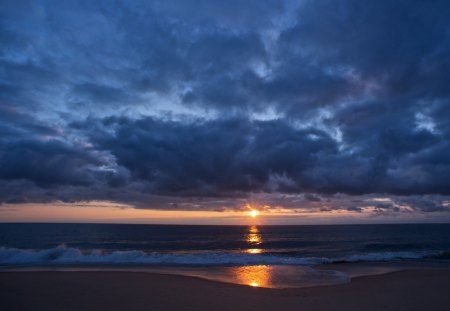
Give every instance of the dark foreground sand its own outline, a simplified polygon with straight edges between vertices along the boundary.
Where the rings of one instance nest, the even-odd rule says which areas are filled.
[[[356,310],[360,311],[383,310],[450,310],[450,270],[417,270],[396,272],[382,275],[354,278],[349,284],[298,289],[273,289],[257,288],[216,282],[181,276],[123,272],[0,272],[0,310],[168,310],[209,310],[213,311],[224,310],[309,310],[313,311],[330,310]]]

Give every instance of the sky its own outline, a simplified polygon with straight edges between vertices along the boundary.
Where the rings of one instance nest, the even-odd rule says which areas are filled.
[[[271,224],[397,222],[450,222],[450,1],[326,0],[247,0],[63,1],[17,0],[0,2],[0,221],[40,221],[214,223],[238,224],[250,208],[261,210],[261,221]]]

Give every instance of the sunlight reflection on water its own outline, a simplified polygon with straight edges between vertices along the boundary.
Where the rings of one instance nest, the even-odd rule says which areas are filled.
[[[234,283],[246,285],[254,287],[300,287],[309,285],[332,284],[341,283],[347,281],[346,276],[334,271],[317,270],[310,267],[302,266],[282,266],[260,265],[247,266],[229,267],[223,270],[225,273],[221,277],[225,280],[230,281]],[[267,251],[263,248],[259,247],[254,247],[263,243],[263,237],[259,229],[256,225],[251,225],[244,237],[244,241],[248,244],[248,248],[244,250],[245,253],[259,255]]]
[[[249,230],[245,237],[245,241],[251,246],[253,245],[257,245],[262,243],[262,237],[260,233],[259,235],[259,231],[257,227],[258,226],[251,226],[249,229]]]
[[[270,287],[271,283],[271,271],[273,267],[265,265],[260,265],[256,266],[248,266],[236,267],[230,268],[231,272],[235,279],[235,283],[248,285],[254,287]]]

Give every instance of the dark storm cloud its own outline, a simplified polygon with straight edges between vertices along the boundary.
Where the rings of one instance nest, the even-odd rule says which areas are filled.
[[[281,121],[259,122],[242,119],[217,120],[208,122],[196,121],[187,123],[159,121],[151,118],[146,118],[134,121],[126,118],[110,118],[103,120],[104,132],[100,133],[98,127],[95,131],[92,141],[98,149],[107,150],[116,158],[118,164],[129,170],[135,178],[152,183],[155,191],[172,194],[209,195],[230,194],[235,191],[262,190],[270,191],[272,187],[283,187],[283,178],[292,187],[291,191],[302,190],[302,175],[308,166],[315,166],[320,154],[336,153],[336,143],[325,133],[315,129],[302,129],[297,130]]]
[[[132,119],[123,117],[103,119],[100,123],[92,119],[75,127],[87,129],[95,148],[110,153],[116,160],[118,165],[129,171],[135,179],[148,183],[155,193],[175,195],[211,196],[230,195],[234,192],[253,191],[298,193],[303,192],[366,194],[370,193],[417,194],[435,193],[449,194],[447,185],[449,184],[448,163],[442,163],[434,169],[431,163],[420,161],[420,157],[441,144],[440,139],[427,132],[420,131],[404,134],[398,148],[393,151],[391,143],[383,144],[384,132],[374,134],[374,138],[369,137],[359,140],[355,147],[349,145],[347,150],[341,150],[338,143],[325,131],[314,128],[299,128],[283,120],[265,121],[251,121],[239,118],[208,121],[193,120],[184,122],[164,121],[152,118]],[[405,172],[402,168],[412,167]]]
[[[2,179],[9,180],[23,179],[33,181],[39,186],[60,185],[71,184],[88,186],[92,182],[89,172],[91,166],[92,170],[102,162],[88,154],[83,153],[83,150],[74,149],[62,142],[56,140],[40,141],[24,140],[11,142],[5,142],[1,146],[4,151],[1,156],[0,165],[0,175]]]
[[[200,196],[227,198],[245,197],[249,192],[298,195],[307,202],[331,208],[359,211],[367,205],[363,201],[324,206],[327,196],[343,193],[357,197],[378,194],[409,196],[419,211],[441,211],[443,198],[420,201],[420,197],[433,194],[450,195],[450,4],[446,1],[305,1],[161,1],[24,1],[4,2],[0,7],[0,201],[19,202],[97,200],[114,200],[141,206],[153,195],[190,198]],[[378,211],[399,209],[399,203],[379,203]]]

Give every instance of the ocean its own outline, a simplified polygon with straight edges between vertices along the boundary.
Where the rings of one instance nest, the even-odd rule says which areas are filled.
[[[147,269],[191,275],[256,286],[277,287],[292,287],[308,284],[336,283],[348,281],[348,275],[325,267],[345,263],[394,262],[398,263],[417,262],[446,262],[450,257],[450,224],[356,225],[290,226],[202,226],[91,224],[5,224],[0,224],[0,264],[1,268],[36,267],[72,267],[105,267]]]

